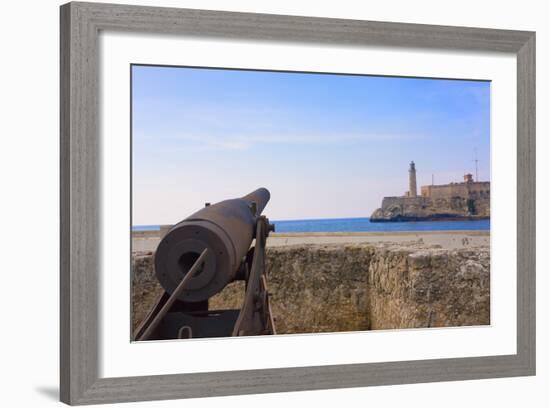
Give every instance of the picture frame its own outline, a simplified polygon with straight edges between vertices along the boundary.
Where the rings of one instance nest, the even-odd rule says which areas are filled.
[[[305,17],[74,2],[61,6],[60,135],[61,208],[60,245],[60,400],[72,405],[293,391],[535,375],[535,36],[535,32]],[[99,323],[98,301],[99,297],[100,242],[99,213],[101,150],[99,144],[99,34],[102,30],[217,38],[296,42],[360,47],[370,45],[417,48],[515,53],[517,60],[517,352],[511,355],[317,366],[132,377],[100,378],[98,337]]]

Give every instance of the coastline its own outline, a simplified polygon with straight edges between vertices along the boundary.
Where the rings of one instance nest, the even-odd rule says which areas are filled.
[[[370,218],[370,222],[375,223],[383,223],[406,222],[421,222],[428,221],[426,222],[437,221],[446,221],[450,222],[457,221],[473,221],[490,220],[490,216],[482,216],[472,215],[464,216],[449,214],[431,214],[433,215],[422,216],[402,215],[398,215],[394,217],[388,218],[380,217],[382,218],[372,217]]]
[[[411,231],[373,232],[315,232],[271,233],[267,240],[267,247],[277,247],[294,245],[329,244],[354,244],[367,243],[374,244],[391,243],[408,246],[414,245],[433,246],[446,249],[456,249],[461,248],[484,247],[488,248],[490,244],[490,232],[482,230],[446,230],[444,231]],[[161,238],[161,231],[132,231],[132,252],[154,252]]]

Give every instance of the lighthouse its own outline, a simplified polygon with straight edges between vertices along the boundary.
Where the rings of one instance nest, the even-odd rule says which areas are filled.
[[[409,171],[409,197],[417,197],[416,171],[414,161],[411,161]]]

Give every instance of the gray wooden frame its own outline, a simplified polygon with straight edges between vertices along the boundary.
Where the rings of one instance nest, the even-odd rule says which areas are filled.
[[[61,110],[60,117],[61,139],[61,241],[60,374],[61,400],[69,404],[85,404],[322,389],[531,375],[535,375],[535,33],[531,32],[287,16],[89,3],[69,3],[61,7]],[[374,45],[513,53],[517,56],[517,164],[518,190],[517,335],[517,355],[325,366],[117,378],[98,378],[98,291],[100,231],[98,213],[100,193],[99,177],[98,94],[98,34],[101,30],[169,34],[361,46]]]

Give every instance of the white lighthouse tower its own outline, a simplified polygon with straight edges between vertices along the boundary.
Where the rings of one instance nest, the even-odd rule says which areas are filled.
[[[409,171],[409,197],[417,197],[417,192],[416,173],[415,165],[414,161],[411,161]]]

